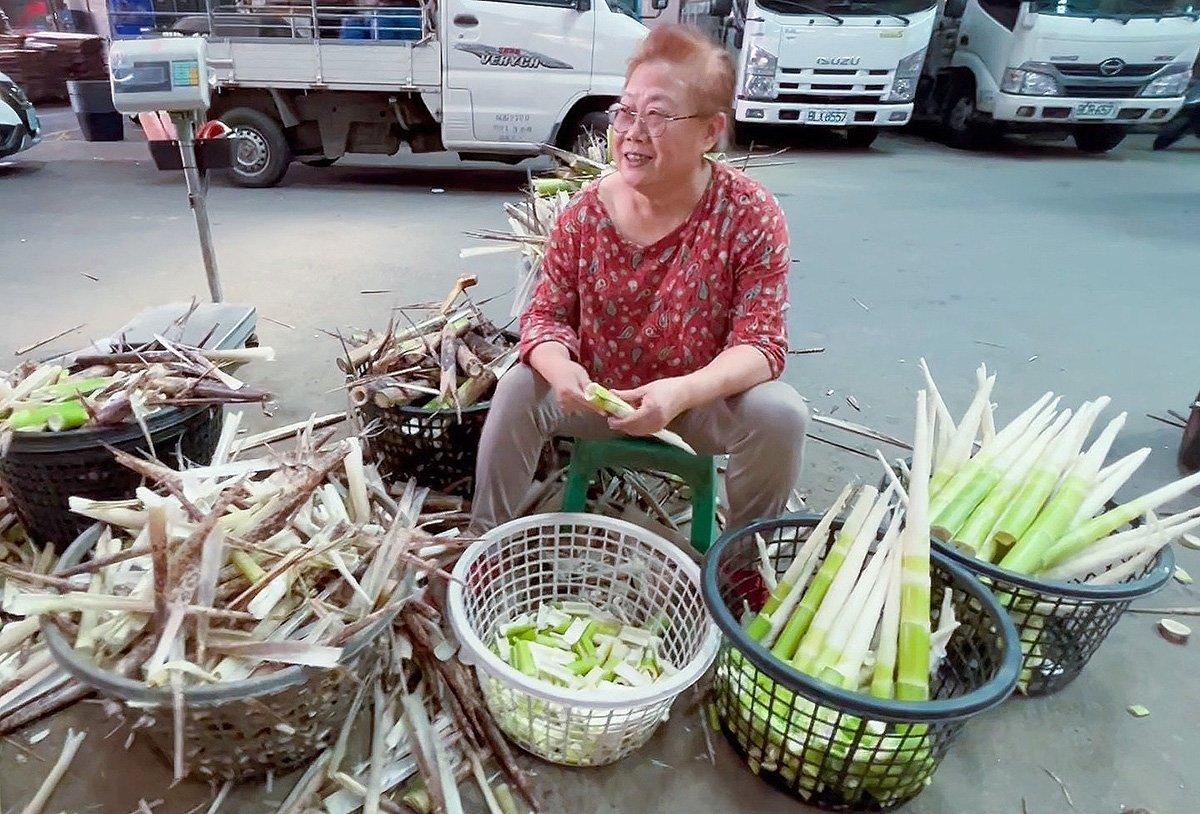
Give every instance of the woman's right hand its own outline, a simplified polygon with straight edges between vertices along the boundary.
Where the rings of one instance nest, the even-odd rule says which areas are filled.
[[[534,348],[529,361],[536,371],[545,379],[552,389],[559,404],[565,413],[572,414],[601,411],[589,403],[584,396],[584,390],[591,381],[584,367],[574,361],[565,347],[557,343],[547,342]]]
[[[585,399],[584,390],[590,382],[590,378],[583,367],[577,363],[569,360],[555,373],[555,377],[548,380],[563,411],[568,414],[574,414],[600,411]]]

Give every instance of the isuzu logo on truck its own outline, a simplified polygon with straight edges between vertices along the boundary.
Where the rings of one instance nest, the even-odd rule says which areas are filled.
[[[454,48],[473,54],[479,58],[482,65],[501,67],[567,69],[573,69],[572,65],[541,53],[513,47],[499,47],[470,43],[456,43]]]
[[[822,66],[855,66],[861,63],[861,57],[855,56],[850,56],[846,57],[818,57],[815,64]]]

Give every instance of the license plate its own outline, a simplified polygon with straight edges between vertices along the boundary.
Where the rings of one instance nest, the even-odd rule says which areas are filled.
[[[811,109],[806,111],[805,124],[832,126],[844,125],[849,121],[850,113],[848,110],[831,110]]]
[[[39,130],[39,120],[34,109],[32,107],[27,110],[30,127],[35,132]]]
[[[1075,118],[1080,119],[1109,119],[1114,117],[1117,112],[1117,105],[1114,103],[1103,103],[1085,102],[1077,105],[1075,109]]]

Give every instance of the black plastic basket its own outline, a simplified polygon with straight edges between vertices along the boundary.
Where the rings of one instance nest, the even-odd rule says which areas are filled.
[[[1045,581],[1024,576],[963,554],[947,544],[934,540],[935,550],[973,574],[988,587],[1013,620],[1022,650],[1022,670],[1017,689],[1025,695],[1038,696],[1056,692],[1071,683],[1083,669],[1133,600],[1148,596],[1164,586],[1174,571],[1174,556],[1169,546],[1163,548],[1139,575],[1113,585],[1089,585],[1082,582]]]
[[[490,398],[461,409],[461,416],[454,408],[433,412],[422,407],[406,406],[381,407],[372,401],[354,407],[363,425],[376,421],[379,428],[366,439],[367,451],[379,466],[381,477],[392,482],[416,481],[419,485],[439,492],[469,498],[473,496],[478,447],[491,404]],[[520,341],[517,334],[504,330],[503,336],[513,347]],[[353,375],[361,375],[365,371],[360,369]]]
[[[470,497],[473,489],[478,446],[491,401],[465,407],[461,412],[461,421],[455,409],[433,412],[418,407],[400,406],[382,408],[370,402],[356,408],[364,424],[377,421],[380,428],[367,439],[368,451],[377,461],[382,477],[392,481],[416,480],[418,484],[445,493]]]
[[[725,636],[718,659],[714,687],[723,732],[756,775],[807,804],[838,811],[886,811],[904,804],[925,789],[957,734],[969,718],[1002,703],[1014,689],[1021,663],[1013,624],[983,585],[940,553],[932,553],[932,624],[937,626],[945,587],[951,589],[954,614],[961,625],[950,638],[946,657],[931,681],[931,700],[923,703],[880,699],[834,687],[782,663],[746,634],[738,620],[746,611],[758,612],[768,595],[760,573],[761,558],[755,535],[767,539],[771,566],[780,577],[820,518],[813,514],[798,514],[756,523],[725,533],[706,555],[702,587],[706,604]]]
[[[94,521],[68,511],[69,497],[76,496],[100,500],[116,500],[132,497],[142,478],[116,462],[108,446],[139,456],[150,451],[139,425],[131,421],[117,427],[98,429],[86,428],[61,432],[14,433],[7,454],[0,458],[0,479],[24,528],[36,543],[51,543],[61,552]],[[221,407],[165,408],[146,418],[155,453],[163,462],[173,463],[178,452],[185,460],[204,465],[210,462],[220,434],[222,414]]]

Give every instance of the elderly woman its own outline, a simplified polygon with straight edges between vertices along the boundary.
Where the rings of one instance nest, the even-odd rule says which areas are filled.
[[[654,29],[630,60],[623,95],[610,110],[617,170],[581,191],[562,214],[551,234],[534,298],[521,320],[520,364],[501,379],[481,438],[471,530],[478,534],[513,518],[529,490],[544,443],[555,434],[595,439],[623,434],[641,436],[669,427],[702,454],[730,454],[727,484],[731,526],[782,513],[800,470],[809,412],[797,392],[779,380],[787,353],[786,309],[790,258],[785,217],[774,198],[759,184],[731,166],[705,158],[726,133],[735,80],[728,56],[695,29],[676,26]],[[602,416],[584,400],[584,389],[592,380],[612,389],[638,409],[619,421]]]

